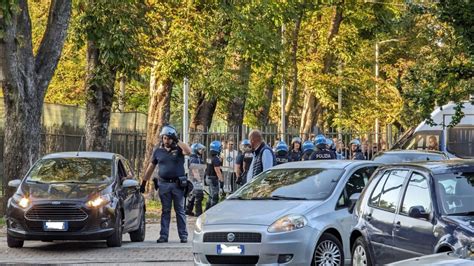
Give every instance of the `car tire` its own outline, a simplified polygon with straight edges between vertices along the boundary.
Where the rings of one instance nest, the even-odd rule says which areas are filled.
[[[344,265],[344,256],[341,241],[333,235],[328,233],[324,233],[320,238],[315,248],[313,256],[311,265],[315,266],[320,265],[325,265],[327,262],[331,265]]]
[[[17,239],[7,234],[7,244],[9,248],[22,248],[24,244],[24,241],[19,239]]]
[[[363,237],[361,236],[359,237],[358,237],[354,243],[351,253],[352,256],[352,260],[351,265],[356,266],[370,266],[372,265],[371,258],[367,245]]]
[[[140,224],[138,229],[129,233],[131,241],[134,242],[142,242],[145,240],[146,228],[145,212],[144,210],[141,218],[140,223]]]
[[[115,230],[112,236],[111,236],[106,240],[107,242],[107,246],[110,247],[120,247],[122,244],[122,232],[123,228],[122,221],[122,216],[120,211],[119,211],[116,216],[115,219]]]

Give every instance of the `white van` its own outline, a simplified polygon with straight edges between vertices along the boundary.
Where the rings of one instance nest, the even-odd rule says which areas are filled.
[[[462,110],[465,115],[457,125],[451,128],[447,127],[450,123],[455,112],[454,108],[457,104],[451,103],[437,108],[430,114],[436,125],[432,127],[424,121],[415,128],[408,131],[396,142],[392,149],[428,149],[429,138],[433,135],[439,145],[438,149],[446,153],[451,158],[459,157],[460,158],[474,158],[474,97],[471,95],[471,100],[463,103],[464,108]]]

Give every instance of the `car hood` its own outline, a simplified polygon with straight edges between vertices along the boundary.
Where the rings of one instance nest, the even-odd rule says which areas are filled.
[[[20,192],[24,195],[29,195],[27,196],[32,200],[78,200],[85,201],[93,195],[97,194],[104,190],[110,189],[109,184],[87,184],[67,183],[45,184],[36,184],[28,183],[24,182],[21,186]]]
[[[278,219],[288,214],[304,214],[309,210],[322,204],[322,201],[283,200],[225,200],[208,210],[206,213],[204,224],[209,225],[234,224],[270,225]]]
[[[445,219],[450,222],[458,225],[458,226],[466,231],[470,232],[474,232],[474,216],[446,216]]]

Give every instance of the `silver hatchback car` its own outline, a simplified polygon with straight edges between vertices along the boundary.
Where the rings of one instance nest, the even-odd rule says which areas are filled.
[[[194,261],[196,265],[223,264],[248,264],[271,265],[285,264],[298,265],[342,265],[350,262],[349,238],[351,227],[355,222],[351,214],[351,210],[358,196],[379,164],[369,161],[347,161],[329,160],[327,161],[308,161],[282,164],[263,172],[222,202],[207,211],[197,219],[194,233],[193,246]]]

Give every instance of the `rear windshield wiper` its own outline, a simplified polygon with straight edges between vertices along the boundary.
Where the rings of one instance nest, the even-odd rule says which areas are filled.
[[[446,215],[451,216],[470,216],[474,215],[474,211],[470,211],[468,212],[452,213]]]

